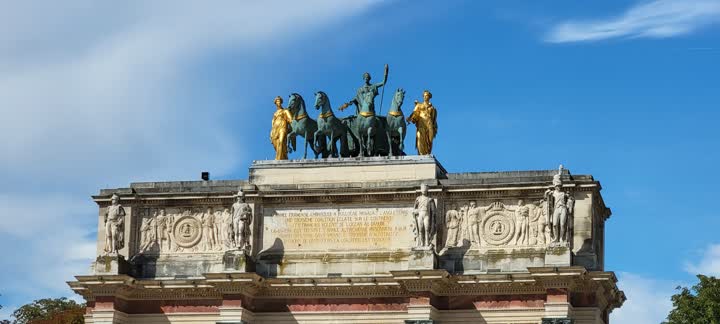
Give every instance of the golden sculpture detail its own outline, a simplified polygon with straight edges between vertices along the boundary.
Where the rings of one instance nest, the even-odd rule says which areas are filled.
[[[423,93],[423,100],[422,104],[415,100],[415,107],[411,115],[407,119],[407,121],[416,124],[416,147],[419,155],[428,155],[432,153],[432,144],[438,130],[436,117],[438,116],[435,108],[430,101],[432,95],[430,91],[426,90]]]
[[[288,160],[288,146],[287,137],[290,130],[290,124],[293,118],[291,112],[282,107],[283,99],[279,96],[275,98],[274,102],[277,108],[273,116],[270,136],[270,140],[276,152],[275,160]]]

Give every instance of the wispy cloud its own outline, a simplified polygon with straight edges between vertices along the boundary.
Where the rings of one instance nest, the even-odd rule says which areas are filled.
[[[563,22],[555,26],[546,34],[545,41],[553,43],[580,42],[595,41],[614,38],[665,38],[687,34],[709,25],[720,22],[720,0],[656,0],[639,4],[630,8],[624,13],[615,17],[601,19],[573,20]]]
[[[699,262],[693,263],[687,263],[685,269],[688,272],[692,274],[700,274],[712,276],[720,277],[720,244],[711,244],[706,247],[702,253],[702,256]]]
[[[234,170],[244,152],[242,140],[237,139],[237,126],[225,121],[229,113],[241,120],[242,111],[256,104],[241,99],[230,102],[228,98],[248,98],[241,93],[222,93],[207,82],[208,78],[226,79],[229,73],[238,84],[250,84],[268,73],[252,64],[269,49],[282,49],[285,41],[294,40],[363,12],[379,2],[373,1],[340,2],[331,0],[253,2],[224,0],[210,3],[190,1],[150,1],[132,0],[121,3],[75,0],[53,3],[29,0],[5,4],[0,14],[0,110],[3,122],[0,132],[0,176],[3,180],[0,196],[0,266],[4,270],[0,285],[5,314],[12,312],[11,305],[21,305],[36,298],[72,294],[65,283],[75,274],[87,274],[90,260],[95,257],[94,233],[97,226],[97,208],[88,196],[105,186],[126,186],[129,181],[186,179],[202,169],[221,176]],[[208,57],[232,52],[237,71],[212,71],[197,77],[198,68]]]
[[[656,324],[665,320],[672,307],[671,297],[675,292],[675,288],[679,284],[671,281],[660,280],[638,274],[628,273],[619,273],[618,277],[619,279],[618,286],[625,292],[627,299],[621,308],[616,310],[611,313],[611,322],[617,324]]]

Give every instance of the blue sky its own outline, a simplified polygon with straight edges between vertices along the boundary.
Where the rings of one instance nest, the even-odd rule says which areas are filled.
[[[373,1],[251,2],[129,1],[118,4],[78,0],[54,4],[36,1],[6,3],[0,17],[0,108],[4,121],[0,136],[0,255],[1,320],[14,308],[39,297],[72,295],[64,282],[86,272],[94,254],[96,207],[88,197],[102,188],[127,186],[130,182],[198,179],[200,171],[210,171],[213,178],[246,178],[251,160],[272,158],[274,153],[268,139],[273,97],[298,92],[311,102],[314,91],[325,90],[335,108],[352,97],[366,70],[379,81],[384,63],[391,65],[384,111],[396,87],[406,88],[405,110],[429,88],[439,112],[439,131],[434,153],[450,172],[538,169],[554,169],[561,162],[575,174],[591,174],[602,182],[604,199],[614,212],[606,227],[606,268],[618,273],[629,301],[612,315],[614,323],[657,323],[666,316],[675,285],[692,283],[695,272],[720,275],[720,218],[714,206],[718,183],[720,100],[720,0],[594,1]],[[405,145],[412,148],[413,136],[409,134]]]

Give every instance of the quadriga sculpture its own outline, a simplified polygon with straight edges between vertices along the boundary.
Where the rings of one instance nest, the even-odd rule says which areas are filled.
[[[303,155],[303,159],[307,159],[307,149],[309,145],[314,154],[317,159],[321,154],[324,159],[327,157],[327,151],[324,144],[324,136],[322,139],[323,143],[315,143],[315,134],[318,129],[318,125],[316,121],[309,117],[306,108],[304,99],[297,92],[290,95],[287,109],[291,112],[293,119],[291,123],[291,131],[288,135],[288,144],[290,153],[291,152],[297,149],[294,146],[294,139],[296,135],[299,135],[305,139],[305,147]]]
[[[387,134],[389,149],[389,156],[398,155],[405,155],[404,150],[404,140],[406,135],[407,127],[404,115],[401,109],[404,100],[405,90],[399,87],[394,94],[391,106],[385,119],[386,125],[385,129]]]
[[[316,143],[321,142],[318,137],[322,137],[328,144],[326,149],[329,153],[331,157],[338,157],[340,156],[347,157],[351,155],[348,145],[348,140],[347,136],[350,132],[346,124],[342,120],[335,116],[328,97],[326,93],[322,91],[315,92],[315,108],[321,111],[317,121],[318,129],[313,136]],[[338,152],[337,142],[340,141],[341,146]]]

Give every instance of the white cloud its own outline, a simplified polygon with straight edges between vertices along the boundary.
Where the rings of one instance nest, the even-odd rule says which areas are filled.
[[[241,122],[242,112],[255,103],[240,100],[228,102],[228,98],[244,98],[242,93],[222,93],[196,76],[198,65],[210,56],[231,52],[238,63],[235,71],[221,71],[218,80],[232,73],[240,84],[251,84],[254,79],[265,77],[272,67],[257,67],[252,64],[271,49],[283,49],[283,44],[363,12],[378,2],[374,1],[346,1],[322,0],[300,1],[143,1],[103,2],[88,0],[53,2],[29,0],[5,3],[0,13],[0,112],[3,122],[0,128],[0,176],[3,180],[0,196],[0,266],[4,271],[0,283],[0,293],[6,306],[25,304],[36,298],[72,294],[64,282],[79,274],[86,274],[95,252],[96,206],[88,197],[101,187],[127,186],[130,181],[186,179],[205,169],[219,176],[233,171],[244,152],[242,142],[226,120],[229,116]],[[7,306],[2,313],[12,312]]]
[[[619,16],[605,19],[567,21],[554,26],[546,36],[545,41],[555,43],[593,41],[614,38],[631,38],[635,37],[654,38],[666,38],[690,33],[700,28],[711,24],[720,22],[720,0],[656,0],[636,5]]]
[[[619,279],[618,286],[625,292],[627,299],[622,307],[611,312],[611,323],[618,324],[656,324],[665,320],[669,312],[672,308],[671,296],[675,293],[675,288],[679,284],[673,282],[655,279],[636,274],[628,273],[619,273],[618,277]]]
[[[695,274],[701,274],[711,276],[720,277],[720,244],[709,244],[703,252],[702,257],[698,263],[687,263],[685,268],[688,273]]]

